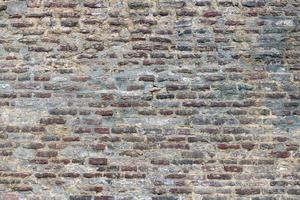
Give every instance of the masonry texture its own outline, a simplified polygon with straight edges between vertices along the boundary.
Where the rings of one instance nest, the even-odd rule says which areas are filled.
[[[300,2],[296,0],[86,0],[0,0],[0,200],[228,200],[232,199],[249,200],[300,200]]]

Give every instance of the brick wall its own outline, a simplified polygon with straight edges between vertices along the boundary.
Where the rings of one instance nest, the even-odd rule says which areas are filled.
[[[299,30],[300,1],[294,0],[91,0],[0,0],[0,200],[208,200],[222,200],[239,199],[255,200],[300,199],[300,153],[299,149],[300,135],[300,34]]]

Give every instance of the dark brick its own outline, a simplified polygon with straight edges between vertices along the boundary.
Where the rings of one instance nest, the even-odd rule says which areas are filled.
[[[92,165],[107,165],[107,158],[89,158],[89,164]]]
[[[152,200],[178,200],[178,198],[177,197],[169,196],[158,196],[156,197],[152,197]]]
[[[41,157],[48,157],[46,158],[55,157],[58,155],[58,152],[56,151],[38,151],[36,154],[36,156]]]
[[[265,0],[243,0],[242,3],[243,6],[248,7],[261,7],[265,5],[266,4]]]
[[[96,196],[95,195],[94,200],[114,200],[116,199],[112,196]]]
[[[44,118],[40,120],[40,123],[43,124],[47,125],[60,124],[65,124],[66,122],[66,120],[64,118],[60,117],[53,117],[49,118]]]
[[[220,13],[222,12],[214,11],[205,11],[204,13],[203,11],[203,16],[206,17],[215,17],[223,15]]]
[[[92,196],[86,195],[78,195],[74,196],[70,196],[69,200],[92,200]]]
[[[241,189],[236,189],[236,194],[241,195],[255,195],[260,194],[260,189],[256,188],[245,188]]]
[[[300,195],[300,189],[288,189],[287,192],[289,194],[296,195]]]
[[[55,174],[51,173],[37,173],[36,172],[35,177],[39,179],[42,178],[54,178],[57,176]]]

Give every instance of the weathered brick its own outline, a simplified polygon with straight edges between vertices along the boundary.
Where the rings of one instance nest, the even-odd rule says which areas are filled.
[[[271,152],[271,154],[270,155],[277,158],[286,158],[290,157],[290,152],[286,151],[277,151],[275,152]]]
[[[32,191],[33,189],[31,185],[21,184],[23,185],[16,185],[11,188],[15,191],[22,192]]]
[[[78,21],[75,19],[63,19],[61,22],[61,26],[68,27],[73,27],[78,25]]]
[[[137,131],[135,127],[113,127],[111,131],[111,132],[116,134],[125,133],[136,133]]]
[[[173,196],[159,196],[155,197],[152,197],[152,200],[178,200],[178,198]]]
[[[223,144],[218,144],[218,148],[221,149],[239,149],[240,147],[240,145],[238,144],[229,144],[221,143]]]
[[[74,196],[70,196],[69,200],[92,200],[92,196],[86,195],[78,195]]]
[[[40,149],[44,147],[45,145],[41,143],[33,142],[32,143],[26,144],[25,143],[24,148],[33,149]]]
[[[108,128],[102,127],[98,127],[100,128],[96,128],[93,130],[97,133],[104,134],[109,134],[110,133],[110,129]]]
[[[49,125],[58,124],[65,124],[66,122],[66,120],[64,118],[60,117],[50,117],[48,118],[42,118],[40,121],[41,124]]]
[[[223,14],[221,12],[215,11],[205,11],[204,13],[203,11],[203,16],[206,17],[215,17],[220,16]]]
[[[231,179],[231,175],[227,174],[210,174],[206,176],[208,177],[206,178],[210,179],[214,179],[227,180]]]
[[[300,190],[298,189],[288,189],[287,192],[289,194],[296,195],[300,195]]]
[[[224,166],[224,170],[228,172],[242,172],[243,170],[243,168],[239,166],[235,166],[231,165],[232,166]]]
[[[133,1],[135,2],[130,2],[128,3],[128,7],[131,9],[142,9],[149,8],[150,6],[150,4],[145,2],[145,3],[141,1]]]
[[[92,165],[107,165],[108,161],[107,162],[107,158],[89,158],[89,164]]]
[[[260,189],[256,188],[245,188],[241,189],[236,189],[236,194],[241,195],[253,195],[260,194]]]
[[[242,3],[243,6],[248,7],[260,7],[265,5],[266,4],[265,0],[243,0]]]
[[[77,110],[75,109],[68,109],[70,108],[63,109],[53,108],[55,109],[50,109],[49,112],[49,114],[54,115],[75,115],[77,114]]]
[[[37,178],[54,178],[57,176],[55,174],[51,173],[36,173],[35,176]]]
[[[48,157],[46,158],[55,157],[58,155],[58,152],[56,151],[38,151],[36,154],[36,156],[41,157]]]
[[[31,162],[29,163],[40,164],[48,164],[48,160],[44,159],[34,159],[29,161]]]
[[[113,200],[116,199],[112,196],[96,196],[95,195],[94,200]]]

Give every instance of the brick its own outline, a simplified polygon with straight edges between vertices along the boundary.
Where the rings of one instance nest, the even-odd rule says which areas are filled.
[[[77,110],[75,109],[63,109],[53,108],[55,109],[50,109],[49,112],[49,114],[54,115],[75,115],[77,114]]]
[[[163,143],[162,145],[161,143],[161,148],[164,149],[189,149],[189,145],[188,144],[180,143]]]
[[[146,175],[145,174],[131,173],[125,173],[124,176],[124,178],[129,179],[142,179],[146,178]]]
[[[229,144],[221,143],[223,144],[218,144],[218,148],[221,149],[226,149],[224,150],[229,149],[239,149],[240,147],[240,145],[238,144]]]
[[[44,159],[34,159],[29,161],[31,162],[29,163],[38,164],[44,164],[42,165],[46,164],[44,165],[48,164],[48,160]]]
[[[154,82],[155,78],[155,76],[153,75],[144,75],[140,77],[139,76],[139,81],[152,82]]]
[[[19,200],[19,195],[15,193],[3,193],[0,197],[4,199],[11,200]],[[1,11],[1,7],[0,9]]]
[[[290,152],[286,151],[277,151],[275,152],[271,152],[271,156],[278,158],[286,158],[290,157]]]
[[[191,189],[189,188],[172,188],[168,191],[171,193],[176,194],[187,194],[191,193]]]
[[[208,18],[211,17],[215,17],[223,15],[220,13],[222,12],[214,11],[205,11],[204,13],[203,11],[203,16]]]
[[[207,105],[204,101],[186,101],[188,102],[183,102],[182,105],[186,107],[203,107]]]
[[[300,190],[298,189],[288,189],[287,192],[289,194],[296,195],[300,195]]]
[[[74,19],[63,19],[61,22],[61,26],[68,27],[73,27],[78,25],[78,21]]]
[[[125,133],[136,133],[137,131],[135,127],[113,127],[111,131],[111,132],[116,134]]]
[[[227,172],[242,172],[243,170],[243,168],[239,166],[235,166],[231,165],[232,166],[224,166],[224,170]]]
[[[252,188],[247,188],[243,189],[236,189],[236,194],[241,195],[253,195],[260,194],[260,189]]]
[[[32,191],[33,190],[32,186],[28,185],[24,185],[26,184],[22,185],[17,185],[12,187],[12,188],[14,191],[23,192]]]
[[[97,133],[104,134],[109,134],[110,133],[110,129],[109,128],[99,127],[100,128],[96,128],[93,130]]]
[[[251,7],[249,8],[254,7],[261,7],[265,5],[266,4],[265,0],[243,0],[242,3],[242,5],[246,7]]]
[[[152,161],[151,159],[151,164],[158,165],[169,165],[170,162],[168,160],[160,159],[153,159]]]
[[[198,13],[196,11],[183,9],[176,12],[177,17],[178,16],[191,16],[192,17],[196,15]]]
[[[49,125],[58,124],[65,124],[66,122],[66,120],[64,118],[60,117],[50,117],[52,118],[48,117],[50,118],[42,118],[40,121],[41,124]]]
[[[113,200],[116,199],[112,196],[96,196],[95,195],[94,200]]]
[[[59,154],[58,153],[57,151],[38,151],[36,154],[36,156],[41,157],[47,157],[45,158],[55,157]]]
[[[169,196],[158,196],[156,197],[152,197],[152,200],[178,200],[178,198],[177,197]]]
[[[41,143],[35,143],[34,142],[24,145],[24,148],[31,149],[40,149],[44,147],[45,145]]]
[[[57,176],[55,174],[51,173],[36,173],[35,176],[37,178],[54,178]]]
[[[89,161],[88,161],[90,165],[107,165],[107,158],[89,158]]]
[[[134,2],[130,2],[128,3],[128,7],[131,9],[143,9],[148,8],[150,7],[149,3],[145,3],[141,1],[139,2],[140,1],[136,1]]]
[[[92,200],[92,196],[86,195],[76,195],[75,196],[71,196],[70,195],[69,200]]]
[[[175,97],[175,95],[174,94],[170,94],[166,93],[168,94],[157,94],[156,97],[158,99],[174,99]]]
[[[231,179],[231,175],[227,174],[210,174],[206,176],[208,177],[206,178],[210,179],[214,179],[227,180]]]
[[[97,150],[105,150],[106,149],[106,145],[104,144],[98,143],[96,144],[92,144],[90,145],[92,149]]]
[[[251,143],[242,143],[241,147],[242,145],[242,148],[246,149],[250,151],[251,150],[255,147],[255,144]]]

